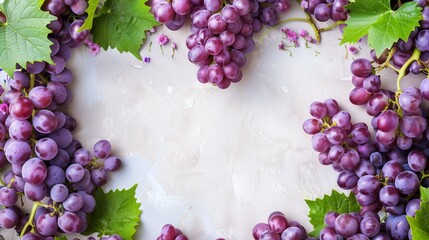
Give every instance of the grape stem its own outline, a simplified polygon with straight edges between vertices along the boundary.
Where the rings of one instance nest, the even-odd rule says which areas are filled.
[[[390,59],[391,60],[393,56],[396,51],[396,47],[394,47],[390,50],[385,62],[377,68],[380,70],[385,69],[383,68],[389,67],[390,63]]]
[[[338,21],[333,24],[329,26],[323,28],[319,28],[318,30],[320,34],[320,32],[328,31],[340,25],[346,23],[342,21]]]
[[[34,223],[33,225],[35,215],[38,207],[43,206],[41,207],[49,208],[53,208],[55,213],[56,210],[55,207],[51,206],[52,205],[47,205],[40,202],[34,202],[32,208],[30,215],[28,220],[22,229],[20,236],[21,237],[23,237],[27,231],[27,228],[30,227],[31,227],[33,232],[34,228]]]
[[[34,202],[33,205],[30,215],[29,219],[28,220],[24,226],[21,232],[20,237],[23,237],[26,232],[27,228],[31,226],[33,229],[34,227],[33,222],[37,208],[42,205],[44,205],[39,202]]]
[[[406,75],[406,72],[410,64],[414,61],[418,61],[420,56],[421,52],[419,49],[415,48],[412,55],[404,64],[400,69],[398,74],[397,81],[397,92],[402,92],[401,90],[400,83],[401,79]]]
[[[30,89],[33,89],[35,86],[35,74],[30,74]]]

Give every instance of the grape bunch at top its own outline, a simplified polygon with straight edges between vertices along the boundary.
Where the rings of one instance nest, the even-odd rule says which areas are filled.
[[[157,21],[166,25],[166,27],[172,30],[179,30],[184,24],[188,15],[191,19],[191,34],[186,41],[186,45],[189,50],[188,55],[189,61],[199,66],[197,77],[200,82],[205,83],[211,83],[222,89],[228,88],[231,83],[239,82],[243,76],[241,69],[246,64],[246,58],[245,54],[252,52],[255,46],[253,35],[261,30],[262,25],[273,26],[279,23],[279,14],[287,12],[290,8],[289,0],[234,0],[230,1],[212,0],[175,0],[171,1],[163,0],[153,0],[151,3],[152,11]]]

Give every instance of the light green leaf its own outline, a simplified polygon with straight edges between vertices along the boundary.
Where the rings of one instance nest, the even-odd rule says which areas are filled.
[[[429,202],[429,188],[421,187],[420,188],[420,193],[421,197],[420,197],[422,202]]]
[[[56,236],[55,235],[54,240],[66,240],[68,239],[64,236],[58,237]]]
[[[42,61],[46,61],[52,63],[50,56],[51,51],[50,46],[52,43],[47,37],[50,32],[46,25],[56,18],[48,13],[41,10],[38,4],[39,1],[29,0],[6,0],[4,3],[4,13],[7,19],[6,23],[0,25],[0,67],[4,69],[11,77],[17,65],[17,63],[24,67],[27,62]]]
[[[410,225],[410,226],[412,233],[413,239],[420,240],[429,239],[429,190],[426,188],[420,187],[421,199],[422,201],[420,205],[420,210],[416,211],[416,216],[414,217],[407,216],[407,219]]]
[[[136,227],[140,221],[140,215],[142,211],[140,209],[141,204],[137,202],[135,195],[137,184],[127,190],[120,190],[110,191],[105,194],[101,188],[97,189],[94,195],[96,202],[96,206],[93,212],[87,216],[89,225],[87,229],[83,234],[88,235],[94,233],[99,233],[99,236],[106,235],[118,234],[125,240],[132,240],[136,231]]]
[[[146,31],[158,25],[152,14],[149,12],[150,8],[145,4],[145,0],[107,0],[100,11],[100,15],[94,18],[92,31],[94,42],[98,43],[105,50],[110,47],[115,48],[120,52],[126,51],[132,53],[137,58],[141,60],[142,59],[139,53],[140,49],[146,38]]]
[[[404,3],[398,10],[392,10],[390,7],[390,0],[358,0],[351,3],[346,7],[349,11],[350,18],[346,22],[347,25],[344,29],[343,38],[340,44],[349,43],[355,43],[368,34],[368,45],[376,50],[377,55],[380,55],[385,49],[389,49],[393,44],[400,39],[407,40],[411,32],[419,25],[419,21],[422,19],[420,6],[419,8],[416,2],[410,2]]]
[[[318,236],[320,232],[325,226],[324,222],[324,218],[327,213],[331,211],[339,212],[339,214],[346,213],[356,212],[360,210],[360,206],[359,206],[355,197],[352,193],[348,197],[344,193],[340,193],[334,190],[333,189],[331,195],[326,195],[321,199],[309,200],[305,200],[310,210],[308,215],[310,219],[310,222],[313,226],[313,231],[309,233],[312,236]]]
[[[96,10],[100,1],[101,0],[89,0],[88,3],[88,7],[86,10],[86,12],[88,15],[84,23],[80,29],[78,30],[80,31],[87,30],[91,30],[93,25],[93,22]]]

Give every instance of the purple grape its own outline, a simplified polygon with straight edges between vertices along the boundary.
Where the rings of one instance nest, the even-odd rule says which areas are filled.
[[[43,109],[38,111],[35,115],[33,119],[33,123],[34,127],[37,131],[41,133],[48,134],[54,131],[55,131],[56,127],[57,127],[58,121],[56,118],[54,113],[48,110]]]
[[[359,225],[358,222],[355,217],[354,218],[351,214],[345,213],[339,215],[335,221],[335,231],[339,234],[347,238],[357,233],[359,229]]]
[[[36,184],[32,184],[27,182],[24,186],[24,193],[26,197],[30,200],[35,201],[40,201],[47,195],[48,191],[48,189],[45,183]]]
[[[64,170],[60,167],[55,165],[52,165],[48,167],[47,174],[45,181],[45,182],[49,188],[57,184],[65,183],[65,181],[66,179]]]
[[[16,190],[13,188],[4,187],[0,189],[0,204],[6,207],[10,207],[14,206],[18,199],[18,196]]]
[[[331,5],[326,4],[322,3],[322,4],[317,5],[315,9],[314,10],[314,16],[317,20],[321,22],[325,22],[329,20],[331,17],[331,13],[332,9]]]
[[[395,179],[395,186],[399,191],[400,193],[405,194],[410,194],[418,190],[418,188],[420,184],[418,177],[414,172],[410,171],[406,171],[399,173]]]
[[[219,0],[204,0],[204,5],[207,10],[211,12],[216,12],[220,10],[222,5],[222,2]]]
[[[12,117],[18,120],[23,120],[27,119],[32,115],[34,106],[32,102],[29,98],[25,97],[18,97],[18,98],[12,101],[9,106],[9,112]]]
[[[51,160],[57,155],[58,151],[58,147],[55,141],[50,138],[42,138],[37,141],[34,147],[36,155],[41,159],[44,160]]]
[[[66,8],[66,7],[62,0],[47,0],[43,2],[42,9],[46,11],[49,11],[52,15],[56,16],[60,16],[61,15],[65,12]]]
[[[75,0],[74,3],[69,5],[72,12],[78,15],[82,15],[85,14],[86,8],[87,10],[88,5],[87,1],[83,0]]]
[[[377,235],[380,231],[380,226],[381,228],[380,221],[380,220],[374,217],[365,217],[367,218],[363,218],[360,224],[360,232],[369,237],[373,237]]]
[[[152,6],[152,10],[155,18],[158,22],[162,23],[166,23],[172,20],[174,16],[174,10],[171,4],[172,3],[170,3],[166,1],[161,1],[154,6]]]
[[[69,194],[69,191],[67,187],[63,184],[57,184],[53,186],[50,191],[50,197],[51,197],[53,201],[61,203],[62,202],[66,199]]]
[[[99,169],[92,169],[91,172],[91,179],[94,185],[99,186],[100,186],[104,185],[107,181],[108,174],[106,170],[102,168],[97,168]]]
[[[81,219],[79,217],[76,213],[65,211],[58,219],[58,225],[61,230],[67,233],[77,233],[81,229],[82,225]]]
[[[19,141],[23,141],[28,140],[31,136],[33,132],[31,123],[29,121],[25,120],[16,120],[12,122],[9,127],[9,133],[10,137],[14,139]],[[0,127],[1,130],[3,128],[1,127]]]
[[[429,51],[429,30],[422,30],[420,31],[419,31],[415,39],[415,44],[416,48],[417,48],[421,51]],[[427,9],[426,12],[428,11]],[[427,17],[427,12],[426,15]]]
[[[271,230],[269,225],[265,223],[258,223],[253,227],[252,234],[254,239],[260,239],[263,233]]]
[[[83,166],[77,163],[76,163],[68,166],[66,170],[66,178],[71,182],[77,182],[81,180],[83,178],[84,174],[84,170]]]
[[[78,191],[77,194],[78,194],[82,197],[83,201],[83,204],[80,210],[84,212],[85,213],[89,213],[93,212],[94,208],[95,208],[96,204],[95,198],[91,195],[83,191]]]
[[[366,175],[364,176],[363,176],[358,180],[357,185],[358,191],[366,195],[372,195],[377,194],[380,188],[381,183],[380,182],[375,176],[371,175]]]
[[[288,228],[288,224],[287,220],[284,215],[280,214],[271,214],[269,218],[268,219],[268,224],[270,228],[270,230],[275,232],[279,234],[282,234],[283,231]]]
[[[83,205],[84,202],[82,197],[80,194],[74,193],[70,193],[67,197],[62,203],[63,206],[65,210],[75,212],[81,209]]]
[[[122,163],[120,159],[118,157],[114,156],[109,156],[109,157],[105,159],[104,164],[104,169],[110,172],[113,171],[115,171],[119,169]]]
[[[222,19],[227,23],[233,23],[237,21],[239,17],[239,13],[237,9],[233,6],[231,5],[228,5],[224,6],[221,12]]]
[[[207,40],[204,45],[206,52],[210,55],[218,55],[223,49],[223,44],[220,38],[216,37],[212,37],[208,39]]]
[[[393,239],[407,239],[408,235],[408,232],[410,228],[409,224],[405,216],[406,215],[402,215],[397,217],[393,220],[391,230],[391,234]]]
[[[73,139],[72,133],[67,129],[63,128],[61,128],[53,132],[46,136],[51,139],[57,144],[58,148],[65,148],[71,144]],[[57,119],[59,124],[62,123],[58,120],[58,116]]]
[[[0,210],[0,227],[8,229],[13,228],[18,224],[18,216],[16,212],[9,208],[5,208],[5,209]]]
[[[22,176],[24,180],[28,183],[35,184],[40,184],[46,179],[47,173],[47,168],[45,164],[41,159],[37,158],[32,158],[27,161],[26,161],[22,167]]]
[[[365,78],[370,76],[372,72],[373,68],[369,60],[364,58],[358,58],[352,62],[350,69],[353,75],[355,75],[359,77],[365,77]]]
[[[160,239],[167,240],[174,240],[176,236],[176,232],[174,226],[170,224],[167,224],[163,226],[161,230]]]
[[[409,200],[406,206],[406,210],[405,210],[407,215],[411,217],[415,217],[416,211],[419,210],[420,210],[421,201],[422,200],[418,198],[414,198],[410,200]]]
[[[348,190],[349,190],[355,187],[359,179],[359,177],[352,171],[348,170],[344,170],[338,175],[337,182],[338,186],[343,189]]]
[[[63,57],[56,55],[54,56],[52,56],[52,58],[53,64],[46,64],[45,69],[49,74],[60,74],[65,68],[65,61]]]
[[[318,152],[324,152],[328,150],[330,146],[330,143],[325,133],[316,133],[312,138],[312,145],[314,150]]]
[[[53,235],[57,232],[58,228],[57,221],[57,217],[56,215],[52,215],[49,213],[47,213],[40,216],[36,219],[36,228],[38,233],[44,236],[49,236]]]
[[[379,91],[381,86],[381,81],[379,76],[377,75],[370,75],[369,77],[365,78],[365,80],[363,82],[363,88],[369,93],[375,93]]]
[[[173,0],[172,3],[173,10],[174,10],[177,15],[186,15],[191,12],[192,6],[191,1],[189,0]]]
[[[382,131],[385,132],[389,132],[393,131],[398,127],[399,121],[399,117],[397,113],[392,110],[387,110],[383,112],[382,112],[377,119],[377,128]]]
[[[207,28],[214,34],[219,34],[223,32],[226,28],[227,24],[222,18],[221,14],[219,13],[214,13],[208,20]],[[214,55],[216,55],[215,53]]]

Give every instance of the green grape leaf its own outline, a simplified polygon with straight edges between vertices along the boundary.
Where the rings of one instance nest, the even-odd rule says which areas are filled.
[[[58,237],[56,236],[55,235],[54,240],[66,240],[68,239],[64,236]]]
[[[8,75],[12,76],[17,63],[25,67],[27,62],[44,61],[52,63],[50,55],[51,51],[50,46],[52,43],[47,37],[51,30],[47,29],[47,24],[56,19],[56,18],[48,13],[41,10],[39,5],[39,1],[29,0],[5,0],[3,4],[4,13],[7,19],[6,23],[0,23],[0,66]]]
[[[392,47],[393,43],[401,39],[406,41],[411,33],[419,25],[419,21],[422,19],[421,8],[417,6],[417,2],[407,2],[402,4],[400,8],[396,10],[392,10],[390,6],[390,0],[358,0],[346,6],[349,11],[350,18],[345,22],[347,25],[344,29],[343,38],[340,44],[349,43],[356,43],[360,39],[366,35],[368,35],[368,45],[375,49],[377,55],[380,55],[384,50]]]
[[[149,12],[150,8],[145,3],[146,0],[107,0],[99,12],[98,16],[94,18],[92,31],[94,42],[98,43],[105,51],[108,47],[115,48],[120,52],[126,51],[131,53],[140,60],[142,59],[139,53],[140,49],[146,38],[146,31],[160,24],[154,19],[154,16]]]
[[[87,30],[91,30],[93,25],[93,22],[96,10],[100,1],[101,0],[89,0],[88,3],[88,7],[86,10],[86,12],[88,15],[79,31]]]
[[[420,196],[422,202],[429,202],[429,188],[421,187],[420,188],[420,194],[421,198]]]
[[[93,212],[87,216],[89,225],[83,234],[88,235],[94,233],[98,233],[100,237],[106,235],[118,234],[125,240],[132,240],[136,231],[136,227],[140,222],[140,215],[142,212],[140,209],[141,204],[137,202],[135,197],[137,184],[127,190],[120,190],[110,191],[106,193],[100,188],[96,190],[94,195],[96,202],[96,206]]]
[[[407,216],[407,219],[410,225],[410,226],[412,233],[413,239],[418,239],[416,240],[425,239],[429,239],[429,189],[422,187],[420,187],[421,199],[422,201],[420,205],[420,210],[416,210],[416,216],[414,217]]]
[[[312,236],[318,236],[320,232],[325,226],[324,222],[324,218],[327,213],[331,211],[335,211],[339,213],[339,214],[346,213],[356,212],[360,210],[360,206],[359,206],[355,197],[352,193],[348,197],[344,193],[340,193],[334,190],[333,190],[330,195],[324,195],[322,199],[309,200],[305,200],[309,208],[309,214],[310,222],[313,226],[313,231],[309,233]]]

